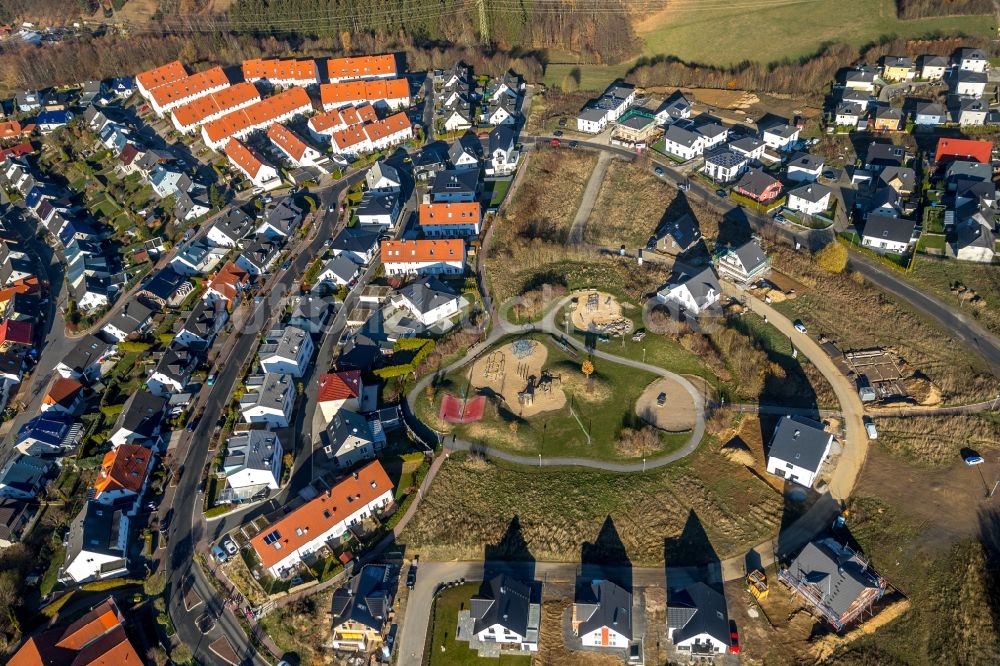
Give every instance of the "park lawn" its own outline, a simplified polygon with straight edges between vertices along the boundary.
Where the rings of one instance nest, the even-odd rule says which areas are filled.
[[[580,369],[584,356],[572,357],[556,346],[548,336],[537,334],[531,337],[547,348],[548,354],[544,368],[562,377],[561,388],[566,394],[566,405],[554,410],[542,412],[524,418],[509,410],[517,410],[517,404],[489,403],[482,421],[463,424],[450,424],[438,418],[441,400],[445,392],[456,395],[468,386],[469,364],[450,374],[439,384],[432,404],[425,393],[418,398],[417,415],[422,421],[433,425],[434,430],[526,456],[560,457],[571,456],[608,460],[620,460],[626,457],[615,448],[622,427],[641,427],[644,423],[635,415],[635,405],[644,388],[656,379],[656,375],[601,359],[594,359],[595,372],[591,378],[593,384],[589,389]],[[689,433],[663,433],[661,450],[647,456],[652,457],[680,448],[689,437]],[[515,338],[509,338],[499,344],[506,344]]]
[[[650,236],[654,234],[670,205],[679,191],[654,174],[650,168],[613,159],[608,166],[598,196],[584,232],[584,242],[606,247],[617,247],[622,244],[630,248],[644,247]]]
[[[479,585],[475,583],[467,583],[443,590],[435,599],[431,640],[426,662],[431,666],[464,666],[468,664],[492,664],[500,666],[531,666],[531,655],[501,655],[499,659],[480,658],[477,653],[469,647],[469,643],[455,640],[459,611],[469,607],[471,597],[479,591]]]
[[[491,182],[491,197],[489,205],[491,208],[499,206],[504,199],[510,187],[513,178],[505,178],[507,179],[496,180]]]
[[[916,259],[913,271],[901,275],[925,292],[933,295],[947,303],[960,308],[978,320],[986,329],[995,334],[1000,334],[1000,273],[994,265],[960,261],[952,259],[938,260],[921,256]],[[952,285],[962,285],[973,293],[952,290]]]
[[[859,48],[888,34],[904,38],[922,37],[934,33],[960,33],[983,37],[992,36],[995,21],[992,16],[937,17],[904,21],[897,18],[895,0],[813,0],[806,5],[800,2],[757,3],[750,11],[740,3],[706,3],[699,7],[699,0],[681,0],[669,4],[667,9],[639,23],[636,30],[644,45],[644,54],[648,56],[662,55],[675,56],[685,61],[720,66],[731,66],[746,60],[768,63],[808,56],[818,51],[827,43],[842,42]],[[719,37],[725,35],[725,48],[720,48]],[[609,81],[616,75],[608,70],[605,79]],[[588,79],[596,77],[596,72],[588,71]]]

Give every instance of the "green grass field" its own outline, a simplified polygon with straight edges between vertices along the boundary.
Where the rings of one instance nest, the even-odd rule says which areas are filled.
[[[503,655],[498,659],[480,658],[476,652],[470,648],[467,642],[459,642],[455,640],[458,614],[460,610],[468,608],[471,597],[478,592],[479,585],[475,583],[468,583],[443,591],[436,599],[434,604],[433,631],[427,662],[431,666],[463,666],[467,664],[491,664],[499,666],[529,666],[532,658],[527,655]]]

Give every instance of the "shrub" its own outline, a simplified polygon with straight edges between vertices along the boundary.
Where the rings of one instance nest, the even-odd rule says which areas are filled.
[[[127,578],[116,578],[114,579],[98,580],[81,585],[81,589],[85,591],[92,592],[106,591],[123,587],[140,584],[141,581]]]
[[[848,250],[843,244],[836,242],[832,242],[814,254],[814,260],[819,267],[831,273],[838,274],[843,272],[846,268],[848,257]]]
[[[161,594],[165,591],[167,579],[164,571],[159,571],[149,576],[143,583],[144,593],[148,596],[157,596]]]

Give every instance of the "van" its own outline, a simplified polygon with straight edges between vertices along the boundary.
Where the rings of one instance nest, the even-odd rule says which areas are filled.
[[[878,436],[877,430],[874,422],[867,418],[865,422],[865,427],[869,440],[876,440]]]

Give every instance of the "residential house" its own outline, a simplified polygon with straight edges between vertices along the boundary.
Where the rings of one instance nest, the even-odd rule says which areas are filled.
[[[750,240],[735,248],[728,246],[715,256],[715,264],[719,277],[744,287],[753,283],[766,274],[770,267],[770,260],[757,240]]]
[[[942,80],[950,66],[949,60],[946,56],[925,55],[920,57],[920,78],[924,80],[931,81]]]
[[[485,97],[489,99],[493,99],[500,96],[504,96],[516,100],[519,96],[522,89],[523,85],[517,75],[508,70],[500,76],[492,79],[486,91]]]
[[[418,215],[420,229],[427,237],[477,237],[480,231],[481,215],[481,208],[479,202],[466,202],[464,203],[426,203],[419,206]]]
[[[949,189],[953,189],[958,181],[963,180],[986,182],[991,180],[993,175],[993,167],[991,163],[983,163],[971,161],[959,160],[955,160],[947,163],[945,170],[945,178]]]
[[[117,352],[117,345],[101,340],[92,334],[85,334],[71,351],[65,355],[55,368],[57,373],[61,376],[80,380],[86,383],[91,383],[99,379],[102,374],[102,365],[111,360]]]
[[[57,377],[52,380],[40,406],[40,410],[43,414],[56,413],[72,415],[80,413],[84,404],[83,391],[83,385],[75,379],[63,377]]]
[[[340,468],[348,468],[360,462],[374,459],[385,448],[386,438],[377,415],[370,419],[350,410],[342,408],[334,413],[321,437],[324,453]]]
[[[265,373],[277,373],[288,374],[296,378],[302,377],[308,368],[315,347],[310,336],[304,329],[289,325],[283,328],[270,330],[258,350],[258,356],[261,367]]]
[[[894,145],[890,143],[872,142],[867,148],[865,160],[865,168],[871,171],[879,171],[883,168],[891,166],[901,167],[906,163],[907,156],[903,147]]]
[[[313,108],[311,99],[303,87],[294,87],[250,104],[246,107],[231,111],[201,126],[201,132],[204,143],[213,150],[219,151],[226,147],[231,138],[240,140],[245,139],[254,132],[265,129],[274,123],[282,123],[312,112]]]
[[[92,499],[106,505],[119,503],[123,500],[135,501],[142,494],[154,462],[153,450],[143,446],[134,444],[124,444],[109,451],[105,454],[94,483],[94,491]]]
[[[761,169],[756,169],[746,172],[734,187],[735,191],[761,204],[765,204],[776,200],[781,193],[782,189],[781,183]]]
[[[587,104],[578,116],[577,121],[577,127],[578,131],[589,133],[598,133],[622,116],[634,102],[636,94],[635,87],[619,80],[612,83],[598,99]]]
[[[228,314],[225,305],[219,302],[201,299],[196,302],[190,314],[174,337],[173,343],[179,347],[196,351],[204,351],[211,347],[215,337],[225,324],[228,318]]]
[[[47,480],[54,465],[52,461],[35,456],[21,455],[13,455],[0,470],[0,497],[7,498],[28,500],[38,498]]]
[[[177,274],[184,276],[204,275],[210,272],[222,261],[226,254],[226,249],[222,249],[212,246],[210,242],[205,239],[197,239],[180,248],[176,255],[172,258],[169,264]]]
[[[445,156],[435,149],[426,145],[425,147],[412,156],[411,166],[415,179],[422,182],[433,179],[437,173],[446,169],[446,163]],[[501,126],[491,131],[491,138],[494,132],[505,131],[510,131],[508,127]]]
[[[807,153],[801,152],[794,155],[789,161],[786,166],[786,175],[789,180],[800,182],[811,182],[817,180],[821,174],[824,167],[824,161],[822,157]]]
[[[729,134],[729,130],[716,119],[706,114],[702,114],[694,119],[694,131],[703,137],[703,148],[705,151],[713,149],[722,144],[728,139]]]
[[[147,379],[146,384],[150,393],[157,396],[168,397],[172,394],[184,393],[191,376],[198,363],[198,358],[187,349],[171,346],[162,352],[159,360]]]
[[[845,74],[845,79],[844,84],[846,88],[856,90],[864,91],[869,93],[874,91],[874,82],[876,73],[874,69],[866,66],[863,66],[855,69],[849,70]]]
[[[233,434],[226,442],[226,452],[222,463],[228,498],[232,500],[246,501],[269,490],[279,490],[282,477],[282,465],[283,447],[276,433],[263,430],[249,430]]]
[[[690,213],[686,213],[672,222],[668,222],[658,246],[664,251],[676,254],[684,253],[696,245],[702,237],[697,220]],[[669,244],[665,241],[668,237],[670,240]]]
[[[268,274],[278,260],[281,249],[277,243],[268,239],[261,238],[256,240],[239,255],[236,260],[236,265],[255,277]]]
[[[109,283],[108,278],[100,275],[85,275],[80,281],[73,286],[72,293],[76,300],[77,306],[81,311],[88,313],[93,312],[99,309],[108,307],[110,303]]]
[[[383,635],[387,629],[396,591],[396,587],[390,566],[385,564],[368,564],[344,586],[337,589],[333,596],[331,613],[333,617],[332,638],[329,644],[334,650],[369,653],[379,648],[383,641]]]
[[[13,348],[18,348],[26,350],[33,347],[35,343],[34,326],[29,322],[10,319],[4,319],[0,321],[0,352],[6,352]]]
[[[355,211],[359,225],[377,226],[386,229],[391,229],[395,227],[400,215],[400,195],[395,192],[365,192]]]
[[[159,271],[145,282],[136,293],[136,297],[143,300],[147,305],[155,310],[161,310],[167,306],[176,307],[182,303],[193,290],[193,285],[185,277],[178,274],[172,267],[169,266]]]
[[[830,537],[809,542],[787,567],[779,569],[778,576],[797,593],[838,631],[862,617],[863,613],[885,593],[886,581],[862,558],[853,550]]]
[[[633,627],[632,594],[622,587],[609,580],[599,579],[577,585],[571,620],[572,631],[585,647],[628,648],[633,638]]]
[[[959,69],[965,71],[977,72],[984,73],[989,67],[989,62],[986,53],[982,49],[976,48],[962,48],[956,54],[955,59]]]
[[[479,193],[479,169],[467,169],[465,170],[442,170],[435,175],[430,189],[432,201],[444,203],[448,202],[455,203],[476,201]]]
[[[40,132],[44,133],[48,133],[65,126],[74,119],[74,115],[71,111],[65,110],[56,110],[54,111],[45,111],[39,114],[36,119],[37,126]]]
[[[667,125],[682,120],[687,119],[691,117],[692,104],[680,91],[676,91],[657,107],[654,113],[657,124],[662,125]]]
[[[631,146],[646,146],[660,133],[652,112],[645,109],[633,108],[627,111],[614,123],[611,138],[611,144]],[[717,145],[719,134],[714,132],[709,132],[706,125],[706,132],[702,136],[709,135],[713,140],[710,145]]]
[[[293,298],[293,306],[288,321],[289,326],[301,329],[312,335],[318,335],[324,332],[330,312],[330,300],[316,296],[306,295]]]
[[[903,128],[902,110],[898,108],[882,105],[875,108],[874,121],[874,129],[877,131],[897,131]]]
[[[467,304],[460,295],[435,277],[431,276],[425,276],[398,289],[393,296],[391,300],[396,307],[404,307],[418,321],[424,326],[429,327],[452,317],[456,314]]]
[[[992,149],[991,141],[948,138],[939,138],[934,154],[934,160],[938,165],[945,164],[958,160],[971,161],[986,164],[991,163]]]
[[[673,275],[667,286],[657,291],[657,300],[664,304],[673,304],[696,315],[705,311],[718,302],[721,294],[721,287],[714,269],[710,265],[694,273],[684,269]]]
[[[17,434],[15,448],[21,455],[36,456],[57,456],[66,454],[76,449],[82,436],[82,428],[71,415],[51,411],[34,417],[21,426]]]
[[[129,541],[129,521],[126,508],[106,505],[90,499],[72,522],[67,536],[66,557],[62,570],[62,578],[67,582],[82,583],[125,576],[128,572],[127,552]]]
[[[383,240],[380,247],[381,259],[388,276],[399,276],[411,274],[426,275],[462,275],[465,270],[465,242],[460,239]]]
[[[704,137],[698,133],[682,128],[677,125],[669,125],[666,130],[663,137],[664,144],[663,151],[680,159],[686,161],[702,154],[704,147]]]
[[[242,64],[242,72],[244,81],[251,82],[261,82],[275,87],[298,86],[308,87],[319,83],[319,77],[316,61],[311,59],[247,59]]]
[[[361,265],[353,261],[345,254],[340,254],[332,258],[325,264],[316,278],[318,284],[323,284],[330,285],[337,287],[351,284],[361,273]]]
[[[849,102],[843,102],[837,105],[834,114],[834,121],[836,126],[842,126],[857,127],[862,115],[863,111],[859,105]]]
[[[219,300],[224,302],[227,310],[232,311],[239,302],[244,292],[249,288],[250,276],[246,270],[238,266],[230,260],[212,278],[205,292],[204,299],[211,301]]]
[[[221,215],[215,218],[206,235],[206,239],[214,246],[230,248],[239,246],[255,232],[255,221],[238,207],[229,207]]]
[[[190,134],[203,125],[219,119],[228,114],[248,107],[261,101],[261,97],[256,87],[252,83],[244,81],[191,101],[174,109],[171,114],[171,120],[175,128],[183,134]]]
[[[485,171],[487,176],[504,176],[512,174],[516,169],[519,162],[520,152],[516,147],[516,133],[511,127],[502,125],[491,131],[489,135],[489,155]]]
[[[478,138],[470,134],[465,134],[452,143],[448,151],[448,158],[452,168],[456,170],[475,169],[479,169],[479,156],[482,151],[482,147]]]
[[[808,182],[794,188],[788,192],[787,209],[813,215],[821,214],[828,210],[832,194],[831,187],[815,182]]]
[[[307,128],[312,138],[317,141],[323,143],[328,143],[331,139],[332,135],[347,128],[347,124],[344,121],[341,114],[337,109],[315,115],[310,118],[307,123]]]
[[[511,125],[516,124],[518,115],[516,101],[508,96],[503,95],[490,99],[482,116],[486,123],[492,126]]]
[[[244,144],[236,138],[231,138],[225,147],[225,154],[229,158],[230,164],[250,180],[254,188],[264,191],[271,190],[281,185],[281,180],[276,169]]]
[[[204,198],[203,193],[193,196],[187,192],[182,192],[177,195],[174,211],[176,218],[183,222],[194,220],[205,215],[211,210],[211,206],[207,199]]]
[[[948,247],[950,256],[960,260],[987,263],[991,263],[996,255],[995,244],[994,226],[992,220],[986,218],[981,211],[963,221],[956,223],[954,233]]]
[[[156,165],[149,174],[148,181],[154,192],[161,199],[175,195],[181,192],[189,191],[192,185],[190,178],[185,174],[175,168],[162,165]]]
[[[397,74],[396,58],[394,54],[332,58],[327,61],[328,81],[335,82],[354,80],[365,80],[389,78],[395,78]]]
[[[948,121],[948,112],[946,107],[942,104],[934,102],[918,102],[914,108],[913,116],[915,125],[922,126],[936,126],[944,124]]]
[[[813,485],[823,462],[829,456],[834,436],[825,430],[824,425],[806,417],[787,415],[780,419],[771,439],[768,450],[767,472],[809,488]]]
[[[352,106],[364,103],[368,103],[379,109],[396,110],[410,106],[410,92],[408,80],[404,78],[397,78],[385,80],[338,82],[319,85],[320,99],[324,111],[328,111],[346,106]]]
[[[882,71],[881,76],[884,80],[891,81],[912,81],[916,74],[916,67],[912,58],[905,56],[887,56],[882,57]]]
[[[960,96],[967,96],[979,98],[984,94],[988,78],[987,73],[961,69],[956,72],[952,81],[953,92]]]
[[[911,194],[915,191],[916,183],[916,178],[915,171],[911,168],[890,166],[884,168],[878,176],[878,184],[887,186],[892,188],[901,195],[907,195]]]
[[[325,422],[330,423],[338,412],[342,409],[353,412],[360,412],[360,401],[364,388],[360,371],[356,370],[345,370],[321,375],[318,381],[318,405]]]
[[[167,399],[139,389],[130,396],[111,431],[108,441],[115,447],[130,443],[140,443],[158,446],[160,441],[162,418]]]
[[[24,90],[16,93],[14,100],[16,111],[23,113],[28,113],[35,112],[41,109],[41,96],[38,90]]]
[[[299,564],[303,558],[319,550],[327,541],[341,536],[351,527],[377,514],[393,502],[393,485],[379,462],[374,461],[350,475],[327,491],[320,494],[260,531],[250,542],[262,565],[272,576],[279,577]]]
[[[749,169],[749,159],[743,154],[725,148],[706,157],[702,171],[712,179],[719,182],[729,183],[734,181]]]
[[[989,111],[989,105],[985,100],[968,97],[960,97],[951,101],[951,108],[953,120],[961,126],[981,126],[985,124],[987,115]]]
[[[294,165],[298,167],[315,167],[323,158],[322,153],[309,145],[288,128],[275,122],[267,129],[267,135],[273,145]]]
[[[26,500],[4,498],[0,498],[0,550],[11,547],[20,542],[25,531],[37,513],[37,504]],[[12,660],[10,664],[20,663]],[[17,652],[13,659],[17,660]]]
[[[127,622],[112,596],[90,608],[88,612],[69,625],[64,625],[64,617],[52,622],[59,627],[48,626],[40,632],[30,636],[10,658],[9,666],[63,666],[110,664],[128,666],[144,663],[139,653],[129,640],[126,629],[133,630],[139,628]]]
[[[779,151],[784,151],[791,150],[791,146],[799,140],[800,128],[790,124],[784,123],[779,123],[764,130],[762,134],[762,139],[767,147]]]
[[[471,110],[467,104],[465,105],[456,105],[447,109],[447,113],[443,122],[443,127],[446,132],[456,132],[470,129],[473,124]]]
[[[762,157],[766,147],[763,141],[755,137],[745,136],[728,143],[728,148],[734,152],[746,156],[749,161],[758,160]]]
[[[399,193],[401,190],[401,180],[398,170],[383,160],[379,160],[369,168],[365,176],[366,189],[371,192],[388,193]]]
[[[502,649],[513,649],[525,652],[537,652],[541,611],[538,585],[534,582],[523,582],[504,573],[483,582],[478,593],[472,597],[469,603],[470,615],[473,622],[472,632],[480,642],[497,642]]]
[[[295,380],[291,375],[268,373],[264,375],[252,375],[247,378],[246,390],[240,400],[240,411],[244,421],[250,424],[258,424],[276,428],[288,428],[291,421],[292,411],[296,396]]]
[[[906,253],[914,239],[915,221],[881,214],[868,214],[862,234],[862,245],[879,252]]]
[[[277,202],[268,204],[264,212],[262,221],[256,229],[258,240],[262,237],[269,239],[287,239],[294,233],[303,218],[303,211],[288,197]]]
[[[667,604],[667,617],[668,639],[679,653],[686,653],[699,660],[724,655],[729,651],[731,638],[727,605],[724,593],[700,581],[678,590],[672,590],[668,593]]]

